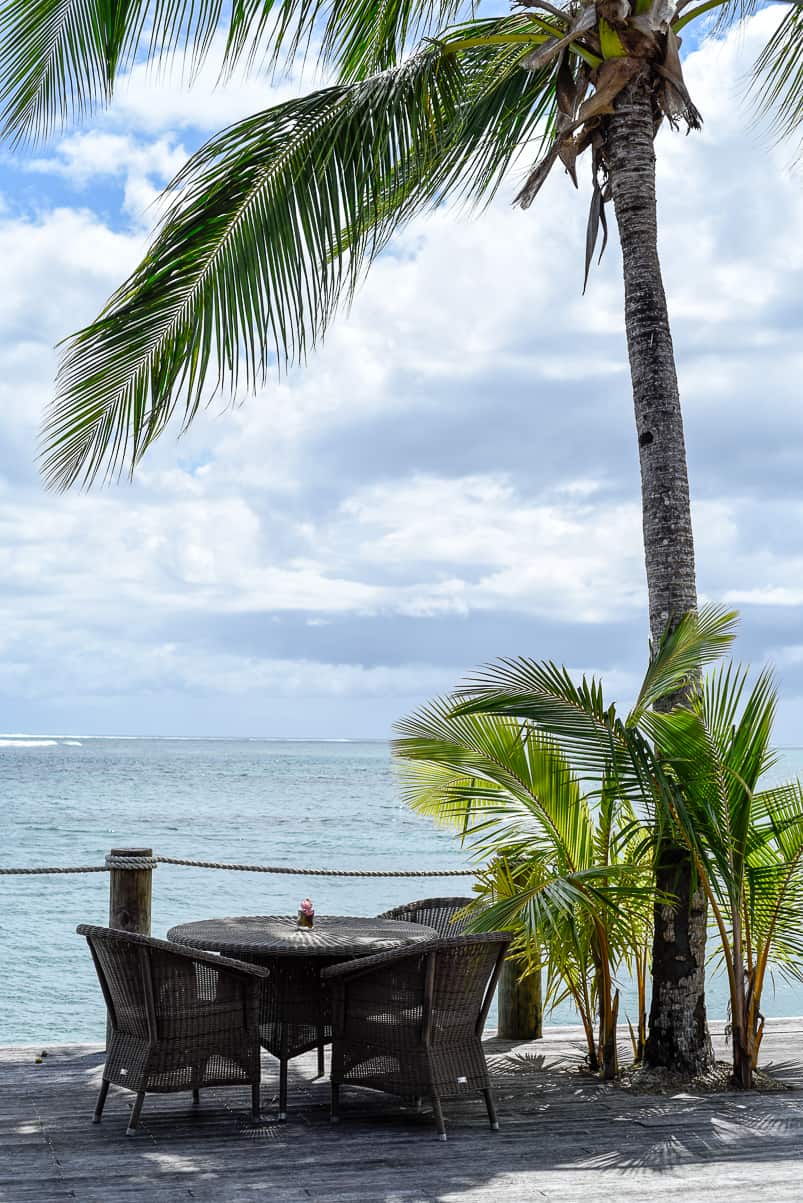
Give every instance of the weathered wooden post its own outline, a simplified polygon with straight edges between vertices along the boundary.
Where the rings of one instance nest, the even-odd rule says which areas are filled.
[[[149,935],[151,930],[152,882],[152,848],[113,848],[106,858],[107,864],[113,865],[117,858],[143,861],[143,868],[111,867],[109,874],[109,927]],[[110,1034],[110,1024],[107,1019],[106,1041],[108,1049]]]
[[[149,935],[151,930],[152,881],[152,848],[113,848],[107,857],[107,862],[112,864],[119,858],[130,860],[143,859],[143,868],[110,868],[109,909],[109,927]]]
[[[542,997],[540,973],[532,973],[519,981],[519,970],[513,961],[507,960],[503,966],[498,989],[498,1036],[505,1039],[518,1040],[530,1040],[542,1037]]]

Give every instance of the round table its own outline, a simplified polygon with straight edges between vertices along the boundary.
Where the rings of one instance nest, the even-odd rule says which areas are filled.
[[[220,953],[268,968],[271,972],[263,984],[260,1017],[260,1040],[263,1047],[280,1061],[279,1119],[287,1118],[287,1061],[313,1048],[318,1048],[318,1073],[323,1075],[323,1048],[332,1039],[330,995],[320,978],[322,968],[356,958],[439,937],[435,930],[424,925],[388,919],[344,916],[316,916],[313,928],[299,928],[295,916],[246,916],[211,919],[178,925],[168,931],[167,938],[178,944]]]
[[[438,937],[435,930],[420,924],[380,918],[341,916],[316,916],[312,928],[300,928],[294,916],[244,916],[240,917],[210,919],[179,925],[168,931],[168,939],[188,946],[238,957],[251,955],[293,957],[329,957],[338,961],[388,950],[407,944]]]

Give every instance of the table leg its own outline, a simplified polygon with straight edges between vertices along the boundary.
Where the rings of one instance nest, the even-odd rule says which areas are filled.
[[[287,1093],[288,1061],[284,1058],[280,1058],[280,1082],[279,1105],[278,1119],[284,1122],[287,1118]]]
[[[282,1026],[282,1031],[279,1056],[280,1074],[279,1106],[278,1117],[279,1121],[285,1121],[287,1116],[288,1070],[288,1064],[290,1056],[290,1026],[286,1021]]]

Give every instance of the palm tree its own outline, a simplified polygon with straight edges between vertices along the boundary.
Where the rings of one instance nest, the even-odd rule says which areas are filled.
[[[775,761],[771,738],[777,693],[770,673],[763,672],[749,689],[746,671],[727,662],[701,680],[700,667],[722,655],[733,637],[734,615],[713,609],[683,617],[651,662],[635,705],[623,719],[605,698],[599,681],[574,682],[566,670],[551,663],[520,659],[495,663],[455,696],[430,703],[400,723],[393,751],[401,764],[405,798],[415,809],[455,828],[484,866],[479,872],[474,924],[476,930],[513,929],[517,955],[548,968],[547,1001],[573,998],[586,1032],[589,1064],[608,1078],[616,1073],[617,969],[625,966],[636,980],[639,997],[638,1033],[631,1030],[636,1060],[640,1060],[649,890],[643,888],[668,828],[676,846],[685,847],[710,910],[729,989],[734,1084],[750,1089],[763,1035],[762,994],[770,969],[803,980],[803,787],[796,781],[768,787],[762,780]],[[670,905],[671,898],[657,894],[656,905]],[[599,1016],[599,1037],[593,1031],[595,1009]]]
[[[557,741],[526,721],[493,714],[455,714],[456,698],[436,699],[397,725],[394,753],[402,769],[403,796],[414,809],[456,830],[478,863],[477,893],[470,930],[513,930],[511,952],[526,973],[546,971],[546,1005],[553,1007],[570,997],[581,1018],[586,1037],[588,1066],[610,1080],[618,1071],[616,1036],[619,1002],[616,972],[626,968],[639,978],[653,898],[651,842],[642,837],[629,798],[620,792],[615,774],[609,771],[599,783],[583,783]],[[639,1015],[643,1014],[643,990],[639,990]]]
[[[508,17],[481,17],[455,0],[310,1],[279,0],[0,0],[0,103],[5,134],[17,139],[40,136],[108,101],[119,74],[136,62],[183,54],[195,69],[210,55],[221,20],[226,26],[223,67],[274,65],[315,43],[333,83],[229,127],[193,155],[168,189],[169,209],[144,260],[93,323],[72,337],[63,356],[55,400],[47,416],[43,464],[46,480],[59,488],[133,468],[176,411],[187,425],[213,391],[257,387],[273,369],[303,359],[395,231],[411,216],[449,199],[488,204],[513,166],[539,149],[516,202],[529,207],[554,163],[560,161],[574,181],[578,156],[589,151],[593,183],[586,271],[612,199],[623,252],[626,326],[642,478],[645,555],[652,641],[696,605],[696,583],[682,419],[666,302],[657,250],[654,135],[662,121],[697,128],[701,120],[683,82],[678,46],[681,29],[716,8],[725,24],[744,13],[740,0],[600,0],[518,0]],[[657,909],[649,1060],[697,1068],[708,1057],[703,988],[705,906],[694,890],[688,850],[669,842],[660,861],[659,885],[680,897],[676,910]],[[803,13],[796,3],[786,13],[757,67],[762,102],[773,107],[784,130],[797,127],[803,94]]]
[[[705,680],[683,708],[644,717],[660,765],[661,799],[670,820],[690,854],[713,918],[729,988],[734,1082],[741,1088],[751,1088],[763,1034],[762,993],[771,966],[800,982],[803,973],[803,789],[798,781],[760,788],[761,777],[777,762],[770,742],[777,697],[771,674],[763,671],[749,689],[746,671],[728,663]]]

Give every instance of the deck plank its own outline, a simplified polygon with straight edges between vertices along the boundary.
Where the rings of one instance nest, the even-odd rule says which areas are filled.
[[[288,1124],[277,1124],[268,1110],[276,1084],[275,1062],[265,1057],[263,1099],[267,1114],[260,1124],[249,1119],[247,1090],[211,1089],[202,1093],[202,1107],[193,1110],[186,1095],[148,1097],[140,1135],[130,1140],[124,1134],[130,1094],[112,1088],[101,1126],[90,1123],[104,1056],[96,1046],[53,1047],[42,1064],[34,1063],[41,1049],[0,1049],[0,1203],[132,1203],[145,1197],[152,1203],[254,1203],[268,1196],[282,1203],[520,1203],[547,1201],[598,1203],[641,1203],[660,1192],[661,1199],[722,1203],[738,1196],[782,1203],[801,1199],[803,1170],[803,1019],[770,1021],[763,1045],[764,1063],[796,1089],[775,1095],[637,1096],[570,1071],[582,1058],[583,1046],[575,1029],[552,1029],[541,1041],[517,1045],[490,1039],[486,1046],[494,1077],[502,1131],[490,1133],[480,1099],[447,1103],[448,1144],[437,1142],[430,1116],[405,1108],[389,1097],[346,1089],[341,1124],[328,1123],[328,1082],[314,1079],[314,1053],[290,1064],[291,1113]],[[727,1050],[721,1027],[716,1039],[721,1056]]]

